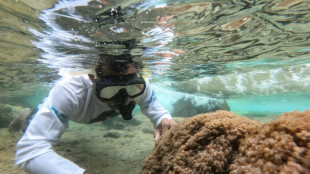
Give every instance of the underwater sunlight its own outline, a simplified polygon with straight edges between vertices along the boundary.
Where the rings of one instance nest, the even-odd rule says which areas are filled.
[[[195,115],[220,110],[230,111],[237,115],[264,122],[275,120],[278,115],[286,112],[310,110],[310,0],[142,0],[0,0],[0,87],[1,93],[0,114],[0,173],[10,174],[23,173],[14,163],[14,147],[22,134],[8,134],[7,129],[13,119],[17,117],[23,108],[35,108],[47,96],[54,85],[62,79],[92,73],[100,55],[131,55],[137,64],[142,65],[141,74],[153,86],[157,99],[178,122]],[[54,150],[60,154],[88,169],[90,173],[140,173],[143,161],[154,147],[153,135],[153,126],[137,106],[133,111],[135,118],[127,122],[119,118],[87,126],[69,122],[71,127]],[[85,151],[89,154],[84,156]]]

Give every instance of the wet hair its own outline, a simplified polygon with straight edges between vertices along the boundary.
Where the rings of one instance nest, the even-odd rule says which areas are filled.
[[[96,68],[97,76],[99,71],[100,73],[103,66],[108,66],[109,70],[109,71],[117,73],[122,73],[127,71],[129,67],[129,65],[133,65],[136,69],[138,73],[142,70],[143,66],[142,63],[134,61],[134,57],[131,54],[126,53],[119,55],[118,55],[98,54],[98,60],[95,70]]]

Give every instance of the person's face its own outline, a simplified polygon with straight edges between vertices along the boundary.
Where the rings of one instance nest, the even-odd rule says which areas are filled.
[[[126,75],[130,74],[137,73],[137,71],[133,64],[129,64],[127,65],[128,69],[126,71],[122,72],[116,72],[110,71],[110,70],[109,66],[103,66],[101,70],[102,70],[102,74],[107,75]],[[108,101],[102,100],[101,101],[107,104],[110,108],[115,110],[119,109],[119,108],[121,104],[119,101],[115,100]],[[93,82],[94,84],[94,77],[89,76],[91,77],[90,78]],[[143,89],[143,85],[142,85],[138,87],[141,89]],[[128,101],[128,96],[127,99]],[[99,76],[98,78],[100,78]]]

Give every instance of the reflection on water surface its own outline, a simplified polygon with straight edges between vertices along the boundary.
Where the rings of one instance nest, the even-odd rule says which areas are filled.
[[[264,121],[273,119],[275,115],[288,111],[309,109],[310,103],[310,4],[309,0],[209,0],[203,1],[195,0],[66,0],[0,0],[0,67],[1,113],[1,126],[4,127],[3,120],[17,114],[22,107],[34,107],[45,97],[55,81],[73,71],[83,71],[93,68],[98,53],[111,54],[120,54],[127,52],[135,56],[135,60],[144,64],[143,74],[153,83],[158,99],[171,113],[197,114],[206,108],[210,111],[220,108],[228,108],[235,113]],[[137,173],[141,168],[142,157],[146,156],[153,145],[150,126],[146,124],[132,128],[125,122],[123,127],[126,133],[117,134],[117,130],[112,130],[119,138],[114,140],[104,141],[102,132],[108,130],[91,125],[87,129],[82,127],[74,127],[62,146],[58,146],[59,151],[76,155],[76,161],[92,169],[91,173],[116,170]],[[16,173],[21,171],[13,167],[13,151],[17,138],[13,138],[2,128],[0,146],[0,156],[4,157],[0,164],[3,173]],[[148,141],[137,133],[147,133]],[[75,137],[81,137],[81,143],[77,143]],[[87,159],[84,155],[86,150],[90,155]],[[130,154],[127,150],[133,151],[135,155]],[[117,160],[118,168],[114,167]],[[90,130],[93,134],[89,135]]]
[[[170,86],[184,92],[201,93],[219,97],[281,94],[299,92],[309,92],[309,54],[310,2],[306,0],[248,1],[243,0],[223,1],[175,1],[171,0],[125,1],[100,0],[64,1],[39,1],[35,3],[25,0],[23,1],[2,1],[0,9],[1,21],[1,72],[0,76],[1,90],[8,92],[0,94],[9,100],[18,99],[23,96],[32,96],[35,91],[42,90],[42,83],[51,82],[70,71],[78,71],[92,68],[98,53],[113,54],[120,54],[125,51],[129,51],[137,60],[145,65],[144,74],[156,84]],[[189,79],[191,85],[185,85]]]

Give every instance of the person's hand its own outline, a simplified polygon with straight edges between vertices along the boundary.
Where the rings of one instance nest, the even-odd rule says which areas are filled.
[[[89,174],[86,170],[83,174]]]
[[[165,132],[173,127],[174,127],[178,124],[173,120],[175,119],[170,119],[164,118],[157,127],[154,132],[154,140],[157,141],[162,134],[165,133]]]

